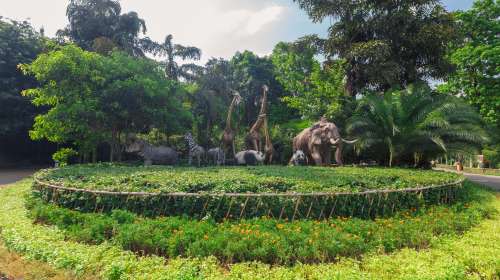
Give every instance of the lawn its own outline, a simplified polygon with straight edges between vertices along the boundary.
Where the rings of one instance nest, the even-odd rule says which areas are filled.
[[[405,248],[387,253],[383,248],[371,251],[357,258],[341,257],[332,263],[304,264],[298,263],[287,266],[265,264],[261,262],[243,262],[221,266],[216,257],[185,258],[178,257],[167,260],[161,257],[153,256],[140,257],[108,241],[95,245],[82,243],[69,238],[65,229],[37,224],[33,224],[24,205],[23,197],[30,192],[31,181],[27,180],[0,191],[0,196],[3,202],[0,206],[0,216],[1,238],[8,248],[30,259],[34,259],[47,263],[56,268],[70,270],[80,275],[92,273],[103,279],[497,279],[500,274],[500,261],[497,256],[500,255],[500,218],[497,212],[500,208],[500,200],[487,191],[475,185],[467,184],[467,188],[472,191],[471,201],[464,205],[463,213],[489,208],[488,215],[473,217],[474,223],[467,227],[457,231],[453,230],[443,235],[433,235],[425,246],[413,248]],[[449,216],[443,216],[437,208],[432,208],[436,210],[434,220],[449,225],[454,223]]]

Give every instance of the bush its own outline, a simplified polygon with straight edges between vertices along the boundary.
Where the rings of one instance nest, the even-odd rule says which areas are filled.
[[[70,148],[63,148],[54,153],[52,157],[53,159],[59,167],[63,167],[67,166],[70,162],[70,160],[78,155],[78,153],[77,152]]]
[[[455,234],[465,231],[490,215],[494,210],[483,203],[492,197],[479,201],[478,195],[482,193],[467,186],[461,194],[461,201],[450,206],[435,206],[424,209],[399,212],[394,217],[371,220],[352,218],[339,218],[322,221],[288,221],[266,218],[243,220],[237,222],[229,221],[217,222],[212,219],[200,221],[182,217],[163,217],[155,219],[142,218],[128,212],[115,210],[108,214],[93,214],[83,213],[58,207],[35,198],[30,198],[27,203],[32,217],[35,221],[55,225],[62,229],[69,238],[93,244],[109,240],[125,249],[147,255],[152,254],[174,258],[179,256],[186,257],[202,257],[215,256],[223,263],[234,263],[250,261],[257,261],[270,264],[281,264],[331,262],[342,257],[356,257],[374,251],[391,252],[402,247],[425,248],[435,236]]]
[[[177,168],[155,167],[151,168],[109,165],[78,165],[55,170],[46,170],[36,175],[38,181],[34,185],[34,192],[43,199],[68,208],[88,212],[108,212],[114,209],[123,209],[146,216],[165,216],[186,215],[200,219],[209,216],[217,220],[260,217],[264,216],[293,219],[323,219],[338,216],[372,217],[392,215],[396,211],[403,209],[419,208],[427,204],[448,203],[454,200],[461,184],[449,184],[462,177],[458,175],[442,172],[415,170],[375,168],[292,168],[276,166],[271,167],[225,168]],[[379,188],[400,189],[424,185],[445,184],[447,185],[422,191],[411,191],[357,194],[361,191],[371,190]],[[82,189],[101,190],[109,190],[113,193],[96,193],[84,191],[61,190],[45,186],[41,181],[47,181],[53,184]],[[217,193],[249,193],[288,193],[287,196],[266,195],[250,196],[239,196],[217,195]],[[116,193],[123,191],[156,192],[156,195],[128,195]],[[313,192],[324,192],[328,194],[300,196],[293,193],[311,193]],[[173,192],[198,193],[194,196],[171,194]],[[338,195],[331,194],[339,191],[348,192]]]
[[[414,279],[416,274],[421,279],[496,279],[500,273],[498,255],[500,255],[499,215],[495,215],[494,219],[485,221],[462,236],[450,235],[432,239],[427,250],[405,249],[387,255],[374,253],[364,255],[362,259],[340,259],[337,263],[321,264],[298,264],[288,267],[267,265],[257,262],[236,264],[229,266],[220,266],[214,257],[195,259],[176,258],[165,262],[164,258],[152,256],[138,257],[133,254],[106,243],[99,245],[88,245],[68,240],[64,233],[55,227],[48,227],[33,223],[27,216],[21,197],[29,192],[30,181],[26,180],[8,188],[0,189],[2,200],[0,207],[0,226],[2,230],[0,237],[8,249],[23,255],[27,259],[34,259],[49,263],[52,267],[71,270],[79,275],[87,272],[99,279],[259,279],[274,279],[278,280],[295,279],[321,280],[326,279]],[[489,202],[491,194],[475,186],[467,186],[473,189],[474,197],[468,206],[473,207],[478,203],[486,204],[500,210],[500,199]]]

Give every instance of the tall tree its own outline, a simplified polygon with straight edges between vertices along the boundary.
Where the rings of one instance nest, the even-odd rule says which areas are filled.
[[[67,38],[86,50],[92,50],[107,54],[115,48],[125,51],[131,55],[140,56],[144,56],[145,52],[153,51],[157,45],[148,38],[140,38],[139,35],[146,33],[146,26],[145,21],[140,18],[136,12],[131,12],[124,14],[121,13],[121,6],[118,0],[70,0],[66,13],[70,24],[64,29],[58,31],[58,37]]]
[[[362,149],[371,148],[376,151],[379,157],[384,153],[388,156],[386,161],[388,165],[413,163],[417,166],[447,152],[458,151],[471,147],[477,149],[486,141],[485,133],[481,126],[480,118],[474,110],[459,98],[449,95],[433,93],[427,85],[415,86],[411,85],[405,90],[396,91],[392,90],[386,92],[382,95],[376,94],[370,94],[361,99],[355,114],[349,121],[348,131],[360,137],[358,145]]]
[[[95,151],[98,144],[107,142],[111,147],[111,160],[114,155],[114,150],[119,147],[121,135],[130,132],[145,132],[154,127],[169,132],[177,131],[189,117],[183,108],[178,95],[178,84],[174,81],[166,79],[157,62],[147,59],[135,58],[120,52],[105,56],[83,50],[73,45],[68,45],[39,56],[32,64],[21,66],[24,72],[33,76],[41,83],[39,87],[26,90],[23,94],[31,98],[34,105],[50,107],[49,112],[37,116],[31,134],[34,139],[44,139],[57,143],[74,143],[83,154]]]
[[[187,60],[189,59],[194,60],[199,60],[201,57],[201,50],[195,47],[189,46],[185,46],[178,44],[173,44],[173,35],[170,34],[166,37],[164,42],[157,47],[156,54],[163,57],[166,57],[166,59],[163,63],[165,68],[165,72],[168,77],[175,80],[179,80],[179,78],[183,78],[189,81],[194,80],[197,75],[199,75],[202,70],[203,69],[195,64],[191,63],[180,65],[176,62],[176,59]]]
[[[346,90],[352,96],[362,93],[364,89],[386,90],[393,86],[405,86],[412,83],[431,78],[443,78],[450,70],[450,66],[445,57],[446,47],[449,42],[454,40],[455,34],[453,17],[442,6],[439,0],[389,0],[385,1],[369,0],[354,1],[350,0],[295,0],[302,9],[306,10],[313,21],[318,22],[328,19],[333,19],[334,23],[330,26],[328,37],[324,40],[318,40],[328,60],[340,58],[345,60],[347,64],[346,75]]]
[[[345,72],[343,62],[341,61],[333,61],[327,64],[323,65],[315,58],[317,51],[314,47],[308,44],[294,43],[279,43],[275,48],[272,55],[272,59],[275,69],[276,78],[286,90],[290,94],[283,97],[284,102],[291,108],[298,110],[302,116],[308,119],[318,119],[323,116],[325,116],[330,119],[338,119],[342,110],[343,96],[345,96],[344,81]]]
[[[18,65],[24,63],[29,63],[35,59],[37,55],[43,51],[45,43],[42,34],[34,30],[28,22],[21,22],[3,19],[0,16],[0,164],[4,161],[17,160],[29,160],[41,162],[49,158],[52,147],[44,143],[37,143],[33,142],[29,139],[28,132],[32,125],[33,121],[35,115],[44,111],[44,108],[36,108],[30,103],[29,99],[20,95],[21,91],[27,88],[35,86],[36,82],[33,78],[24,76],[22,72],[18,69]]]
[[[456,66],[456,70],[449,78],[446,84],[440,87],[440,91],[451,93],[465,97],[471,104],[477,108],[484,119],[491,124],[500,127],[500,49],[500,23],[499,19],[500,15],[500,3],[495,0],[477,0],[469,11],[461,12],[457,13],[457,18],[465,39],[454,47],[450,55],[452,63]]]

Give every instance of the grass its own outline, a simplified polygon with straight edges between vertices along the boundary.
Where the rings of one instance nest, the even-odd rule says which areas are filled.
[[[342,167],[338,168],[314,167],[297,167],[293,168],[280,166],[252,167],[216,167],[202,168],[143,167],[103,164],[97,165],[75,165],[53,170],[46,170],[37,174],[38,178],[51,183],[77,188],[114,191],[177,192],[233,192],[237,193],[252,192],[357,192],[374,189],[400,189],[420,186],[437,185],[456,181],[462,176],[443,172],[403,169]]]
[[[253,261],[271,264],[291,265],[297,263],[319,263],[332,262],[344,257],[358,258],[363,254],[374,252],[387,253],[405,247],[421,249],[426,248],[431,241],[439,236],[460,234],[489,217],[495,212],[488,202],[492,200],[492,195],[467,184],[460,194],[461,200],[452,205],[432,206],[425,208],[402,211],[392,217],[378,218],[374,220],[342,217],[320,221],[303,220],[289,221],[266,218],[217,222],[211,219],[197,220],[181,217],[143,218],[122,210],[115,210],[109,214],[84,213],[44,203],[40,199],[31,197],[27,202],[30,214],[37,223],[55,225],[62,230],[66,238],[91,244],[99,244],[106,241],[128,250],[147,255],[154,254],[170,258],[183,257],[201,257],[216,256],[219,262],[226,264]]]
[[[460,236],[455,235],[432,238],[427,249],[404,249],[388,254],[373,252],[360,259],[344,258],[333,264],[299,264],[289,267],[268,265],[256,262],[235,264],[222,268],[213,257],[197,259],[185,258],[176,258],[166,262],[160,257],[137,257],[108,243],[97,245],[86,245],[66,239],[63,233],[57,228],[34,224],[27,218],[22,197],[29,192],[31,182],[27,180],[0,191],[0,225],[3,229],[0,237],[8,248],[22,255],[26,258],[47,263],[52,267],[71,270],[79,275],[90,272],[102,279],[271,279],[383,279],[498,279],[500,275],[500,217],[496,214]],[[500,198],[486,203],[500,210]]]
[[[89,279],[93,279],[89,277],[80,277],[78,278],[72,273],[54,269],[47,264],[37,261],[29,261],[25,260],[19,255],[9,251],[4,245],[4,244],[0,242],[0,279],[6,278],[7,279],[41,280],[64,280]]]

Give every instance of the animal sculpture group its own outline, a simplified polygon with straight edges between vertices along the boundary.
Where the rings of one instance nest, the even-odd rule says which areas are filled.
[[[241,102],[241,95],[237,92],[233,92],[233,98],[228,110],[225,128],[221,138],[220,147],[210,148],[207,153],[204,148],[197,144],[191,132],[186,133],[184,137],[188,150],[188,164],[193,165],[193,159],[199,168],[204,163],[220,166],[230,162],[238,165],[249,165],[272,164],[274,152],[274,148],[269,133],[268,125],[267,104],[269,89],[265,84],[262,89],[262,95],[260,99],[260,109],[257,118],[245,138],[246,150],[236,153],[235,143],[236,131],[232,125],[232,114],[234,110]],[[332,149],[335,148],[335,160],[338,165],[343,165],[342,156],[343,144],[352,144],[357,141],[347,141],[340,136],[339,130],[334,123],[328,122],[325,117],[310,127],[305,129],[293,139],[293,154],[288,164],[297,166],[304,165],[317,165],[322,166],[331,164]],[[155,147],[142,140],[134,138],[131,144],[127,146],[126,151],[130,153],[136,153],[142,157],[145,165],[159,164],[174,165],[178,163],[178,153],[172,148],[163,146]],[[232,154],[232,159],[227,158],[228,154]],[[264,135],[264,141],[261,140]]]

